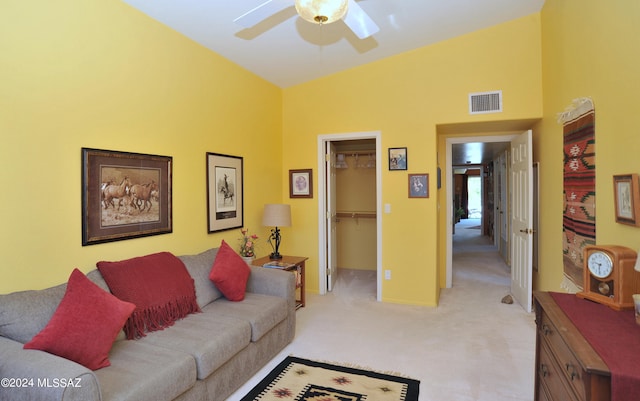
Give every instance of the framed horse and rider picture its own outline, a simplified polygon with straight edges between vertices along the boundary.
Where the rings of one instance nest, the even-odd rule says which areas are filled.
[[[243,227],[243,157],[226,155],[208,152],[206,155],[207,159],[207,199],[208,231],[209,233],[239,228]]]
[[[146,154],[86,148],[82,148],[82,246],[172,232],[172,157]]]

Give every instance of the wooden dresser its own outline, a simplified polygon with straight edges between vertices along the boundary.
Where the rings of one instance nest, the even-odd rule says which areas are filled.
[[[611,401],[611,383],[610,372],[607,366],[561,309],[557,305],[551,295],[545,292],[534,292],[534,299],[537,329],[536,340],[536,358],[535,401]]]

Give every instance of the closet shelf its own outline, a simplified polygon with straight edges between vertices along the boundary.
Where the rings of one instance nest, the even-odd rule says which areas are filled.
[[[363,150],[341,151],[337,151],[336,154],[344,154],[345,156],[352,157],[356,155],[375,155],[377,150],[373,149],[371,150]]]
[[[343,212],[337,212],[335,217],[342,218],[376,218],[376,212],[349,212],[341,211]]]

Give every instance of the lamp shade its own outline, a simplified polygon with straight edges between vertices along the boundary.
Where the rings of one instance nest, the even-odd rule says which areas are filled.
[[[298,13],[302,18],[312,23],[323,24],[331,23],[343,18],[347,11],[348,0],[295,0],[295,6]]]
[[[284,227],[291,226],[291,214],[290,205],[286,204],[266,204],[264,208],[263,217],[262,222],[263,226]]]

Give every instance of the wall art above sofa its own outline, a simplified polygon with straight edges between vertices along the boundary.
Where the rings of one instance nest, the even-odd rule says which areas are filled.
[[[82,246],[172,232],[172,157],[86,148],[82,148]]]

